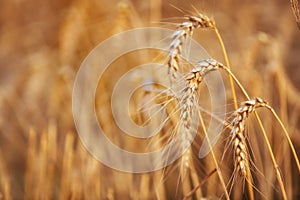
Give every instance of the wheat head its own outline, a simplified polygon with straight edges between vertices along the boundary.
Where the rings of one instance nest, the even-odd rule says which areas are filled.
[[[191,153],[190,149],[188,148],[190,144],[192,139],[191,131],[191,124],[193,121],[193,113],[197,109],[196,104],[198,106],[196,96],[199,85],[202,81],[204,76],[209,72],[223,67],[224,66],[215,60],[210,58],[210,59],[203,60],[197,63],[197,64],[188,74],[185,78],[186,84],[180,97],[180,105],[181,109],[180,120],[182,124],[182,133],[180,133],[182,138],[182,148],[183,150],[187,149],[183,156],[183,165],[188,168],[190,163]]]
[[[231,133],[232,139],[232,143],[234,150],[234,155],[235,165],[240,173],[243,177],[246,177],[247,171],[249,168],[249,155],[247,149],[246,141],[245,128],[245,123],[249,115],[256,109],[260,107],[264,107],[268,106],[266,101],[265,101],[260,98],[257,97],[253,99],[248,101],[245,101],[241,107],[236,110],[234,114],[235,116],[231,123],[233,128],[232,129]]]
[[[215,27],[215,23],[205,15],[200,14],[196,16],[190,16],[186,17],[187,21],[182,23],[177,26],[177,29],[173,34],[171,38],[171,42],[169,46],[168,61],[169,72],[172,76],[172,78],[177,78],[176,73],[178,72],[179,68],[179,60],[182,50],[182,46],[187,37],[192,35],[194,29],[203,28],[213,28]]]

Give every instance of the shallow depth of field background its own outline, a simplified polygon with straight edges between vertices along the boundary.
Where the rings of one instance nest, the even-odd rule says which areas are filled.
[[[176,29],[167,22],[182,22],[180,18],[189,12],[195,13],[193,6],[215,20],[225,43],[233,71],[248,91],[251,97],[258,96],[267,100],[279,114],[289,131],[298,153],[300,148],[300,32],[297,28],[288,0],[241,1],[233,0],[219,1],[215,0],[191,1],[160,0],[144,1],[66,0],[41,1],[33,0],[12,0],[1,2],[0,11],[0,198],[13,199],[146,199],[178,199],[183,197],[177,186],[178,177],[168,176],[165,181],[161,179],[163,171],[145,174],[128,174],[115,171],[101,164],[90,156],[80,143],[73,121],[71,106],[72,89],[76,73],[82,61],[95,46],[112,35],[132,28],[150,26],[162,26]],[[271,138],[271,143],[278,160],[290,200],[300,198],[300,178],[279,127],[268,114],[262,113],[265,126]],[[268,198],[280,198],[273,168],[267,154],[260,150],[261,155],[256,155],[258,165],[268,180],[259,190]],[[212,30],[197,30],[193,37],[204,47],[211,56],[224,63],[219,45]],[[203,194],[208,197],[221,196],[223,191],[218,184],[218,180],[215,174],[204,186]],[[98,116],[108,129],[115,126],[112,122],[108,108],[103,110]],[[107,105],[106,94],[98,93],[96,105]],[[207,163],[199,169],[202,178],[213,169]],[[256,123],[248,128],[250,134],[260,134]],[[234,190],[233,197],[237,199],[244,193],[236,194],[238,190]],[[224,172],[229,178],[231,172],[226,166]],[[137,144],[128,142],[127,149]],[[183,9],[183,14],[171,5]],[[239,102],[246,99],[239,95]],[[114,75],[108,73],[107,80]],[[228,104],[232,106],[232,101],[228,98]],[[127,58],[134,63],[134,58]],[[264,144],[257,142],[257,146]],[[196,162],[201,166],[201,161]]]

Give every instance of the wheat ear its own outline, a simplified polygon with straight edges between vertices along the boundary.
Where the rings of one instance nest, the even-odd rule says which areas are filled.
[[[245,124],[248,117],[252,112],[256,109],[260,107],[264,107],[268,104],[260,98],[255,97],[257,98],[251,100],[245,101],[241,107],[236,110],[234,114],[235,116],[231,124],[233,128],[232,129],[231,133],[232,139],[232,143],[234,150],[234,154],[235,166],[242,176],[246,178],[247,172],[247,170],[251,170],[249,168],[249,155],[247,149],[246,141],[245,128]]]
[[[281,174],[280,174],[279,170],[278,165],[273,152],[265,130],[263,126],[262,122],[255,110],[254,114],[257,121],[262,132],[262,134],[266,144],[275,170],[277,179],[281,189],[282,194],[284,199],[287,199],[287,197]],[[288,142],[291,149],[299,171],[300,173],[300,163],[294,146],[285,127],[275,111],[270,105],[266,104],[265,107],[270,110],[280,125]],[[250,98],[246,91],[243,87],[239,81],[231,71],[230,69],[224,66],[223,69],[231,76],[247,99],[250,100]]]
[[[196,104],[196,93],[198,89],[199,85],[202,81],[204,76],[209,72],[223,67],[224,66],[213,59],[207,59],[199,62],[189,73],[186,78],[187,83],[183,91],[182,98],[180,102],[182,110],[180,117],[181,122],[183,123],[183,127],[184,131],[181,133],[182,139],[182,147],[185,152],[183,155],[183,169],[182,171],[190,167],[191,149],[189,148],[192,137],[190,127],[191,129],[191,122],[193,121],[192,116],[192,112],[197,109],[193,106],[198,104]],[[217,172],[222,184],[222,186],[225,192],[226,199],[230,199],[226,187],[224,180],[213,151],[212,150],[213,159],[217,168]],[[207,134],[201,114],[199,113],[201,124],[203,128],[203,131]]]
[[[186,83],[187,81],[185,88],[183,89],[182,98],[180,101],[180,105],[182,109],[182,111],[180,117],[183,127],[183,133],[181,133],[182,137],[182,146],[183,150],[187,149],[186,151],[183,156],[183,160],[184,166],[188,168],[189,167],[190,155],[191,152],[188,148],[192,139],[191,132],[191,124],[194,119],[192,118],[193,112],[196,110],[195,105],[197,105],[196,98],[196,93],[198,89],[198,87],[206,73],[210,71],[215,70],[221,66],[218,62],[213,59],[206,59],[208,60],[203,60],[198,63],[197,66],[193,68],[187,76],[186,79]]]
[[[196,16],[190,16],[186,17],[187,21],[182,23],[177,26],[177,30],[173,33],[171,40],[170,47],[169,45],[168,61],[169,73],[171,74],[172,78],[177,78],[176,74],[179,70],[179,60],[182,50],[182,46],[187,37],[192,35],[194,29],[203,28],[213,28],[214,26],[214,21],[210,20],[207,16],[200,14]]]
[[[189,168],[189,166],[191,155],[191,150],[189,147],[192,139],[191,132],[191,124],[193,120],[194,120],[192,116],[194,111],[195,111],[196,99],[196,93],[198,89],[198,86],[202,80],[202,77],[196,72],[191,72],[186,79],[187,83],[182,93],[180,102],[180,106],[182,110],[181,114],[180,115],[180,120],[182,124],[183,131],[184,132],[180,133],[182,138],[182,148],[185,152],[183,155],[183,167],[185,168]]]

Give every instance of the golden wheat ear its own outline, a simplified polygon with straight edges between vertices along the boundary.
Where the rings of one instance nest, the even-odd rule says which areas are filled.
[[[233,135],[235,134],[238,136],[237,139],[239,138],[238,132],[244,132],[244,127],[245,123],[243,122],[248,116],[251,113],[257,108],[262,107],[264,107],[271,111],[271,112],[278,122],[283,130],[285,136],[288,142],[294,157],[299,173],[300,173],[300,165],[297,153],[289,135],[284,125],[275,111],[268,103],[260,98],[257,97],[253,99],[245,102],[244,101],[244,106],[240,107],[236,112],[236,116],[232,122],[232,126],[234,127],[232,131]],[[243,139],[241,136],[241,140]],[[237,147],[234,148],[238,148],[238,145]]]
[[[193,121],[195,121],[197,106],[198,105],[196,96],[199,85],[202,81],[204,76],[210,71],[212,71],[218,68],[216,60],[211,59],[210,59],[200,61],[187,75],[186,78],[186,84],[180,96],[181,100],[180,101],[181,112],[180,119],[182,126],[180,133],[182,136],[182,146],[183,150],[188,148],[187,147],[191,142],[192,137],[191,136],[192,129],[191,125]],[[185,167],[189,167],[190,151],[185,151],[187,152],[183,155],[184,165]]]
[[[245,136],[245,123],[248,117],[251,113],[255,112],[257,108],[264,107],[271,111],[274,116],[279,123],[287,139],[297,165],[298,170],[300,173],[300,169],[299,160],[296,151],[287,131],[285,127],[273,108],[265,101],[257,97],[255,98],[244,102],[242,106],[235,112],[235,116],[231,124],[233,128],[231,132],[232,143],[234,150],[234,154],[235,166],[242,176],[245,177],[250,170],[249,163],[249,154],[247,151]],[[284,199],[287,199],[285,190],[280,173],[278,179]],[[270,153],[277,175],[278,173],[278,166],[274,157],[273,153]],[[266,140],[268,146],[269,145],[268,140]]]
[[[246,121],[250,114],[256,110],[257,108],[266,106],[266,103],[259,98],[257,98],[244,102],[242,106],[237,109],[234,114],[234,117],[231,123],[232,128],[231,133],[231,135],[232,139],[231,139],[234,150],[234,154],[235,166],[242,176],[246,178],[247,172],[249,170],[249,154],[247,150],[246,138],[245,131]]]
[[[182,46],[187,37],[192,36],[194,29],[205,28],[214,28],[214,21],[210,20],[207,16],[200,14],[196,16],[190,16],[186,17],[187,21],[177,25],[177,29],[173,34],[171,38],[171,42],[169,46],[168,60],[167,62],[169,69],[169,74],[170,72],[172,78],[175,79],[177,78],[177,74],[179,70],[179,63],[180,57],[182,50]]]
[[[199,89],[199,85],[202,81],[204,76],[211,71],[215,70],[219,68],[218,62],[213,59],[207,59],[199,62],[186,76],[186,84],[180,96],[181,100],[180,101],[181,113],[180,117],[181,125],[181,129],[179,129],[179,133],[182,137],[182,149],[185,150],[182,159],[182,167],[181,171],[183,172],[187,171],[190,167],[191,163],[191,152],[190,145],[193,133],[193,128],[191,124],[197,119],[196,114],[198,114],[201,125],[206,136],[207,133],[203,119],[199,111],[195,113],[197,109],[197,90]],[[213,150],[211,150],[215,166],[217,169],[217,173],[221,182],[226,198],[229,199],[229,196],[222,173],[220,169],[216,158],[214,154]],[[209,142],[210,149],[212,149],[211,144]],[[184,176],[184,174],[181,175]]]

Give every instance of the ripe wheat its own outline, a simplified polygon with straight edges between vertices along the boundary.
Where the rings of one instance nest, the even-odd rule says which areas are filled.
[[[237,169],[243,177],[246,177],[247,171],[249,168],[249,155],[247,149],[246,141],[245,128],[245,123],[249,115],[256,109],[260,107],[266,107],[267,103],[263,100],[259,98],[255,97],[257,98],[244,102],[242,106],[236,110],[234,114],[235,116],[232,122],[232,127],[233,127],[231,132],[233,148],[234,148],[234,158]]]
[[[200,14],[197,16],[190,16],[185,18],[189,21],[187,21],[182,23],[177,26],[177,29],[172,36],[172,40],[169,47],[168,60],[169,73],[171,74],[172,78],[177,78],[176,74],[179,70],[179,61],[180,55],[182,51],[182,46],[187,37],[192,35],[194,29],[203,28],[214,28],[214,21],[210,20],[207,16]]]
[[[197,64],[188,74],[185,79],[186,81],[186,85],[182,91],[183,91],[179,98],[181,98],[180,102],[180,106],[182,110],[180,117],[181,122],[183,127],[182,133],[180,133],[182,137],[182,147],[183,151],[187,149],[183,156],[183,165],[188,168],[191,155],[191,150],[187,148],[189,147],[192,140],[191,128],[191,124],[196,119],[193,119],[193,113],[197,108],[197,102],[196,96],[199,85],[202,81],[204,76],[209,72],[214,70],[225,67],[214,59],[207,59],[199,62]]]

